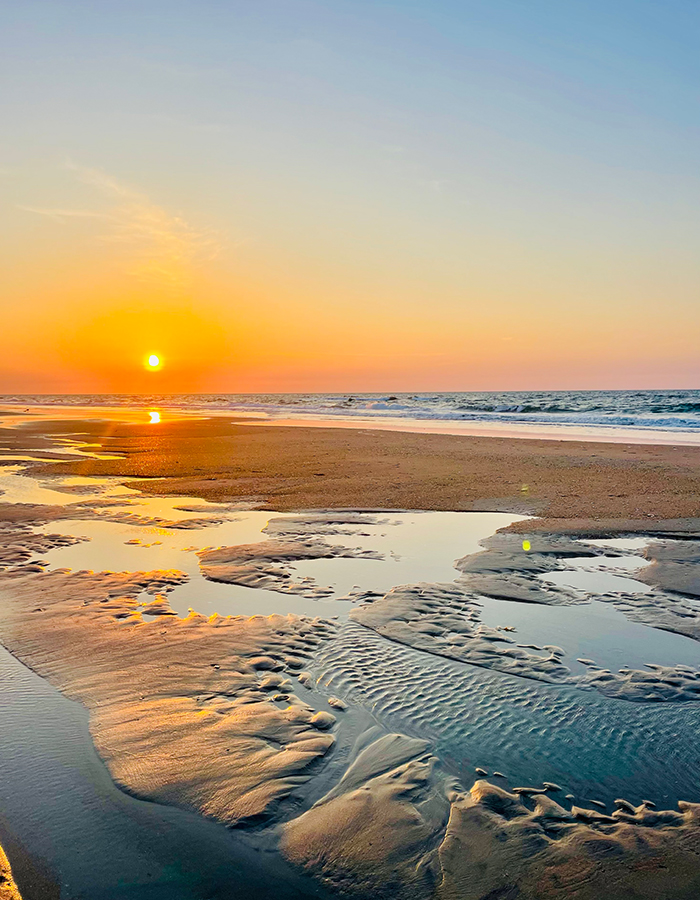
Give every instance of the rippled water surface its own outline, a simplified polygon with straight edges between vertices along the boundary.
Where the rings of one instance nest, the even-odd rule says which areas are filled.
[[[208,415],[219,414],[276,421],[334,422],[347,425],[369,422],[375,427],[397,427],[410,430],[449,430],[450,426],[460,433],[487,433],[491,427],[496,434],[506,429],[512,434],[544,433],[613,440],[626,438],[638,441],[700,443],[700,390],[642,390],[638,391],[541,391],[325,394],[231,394],[133,395],[115,394],[93,395],[0,395],[0,405],[18,413],[40,407],[67,411],[81,409],[98,419],[105,410],[143,411],[143,421],[148,421],[149,410]]]
[[[556,781],[581,800],[590,798],[610,803],[619,796],[638,802],[649,798],[662,807],[673,806],[678,799],[700,799],[700,748],[696,739],[700,725],[700,703],[636,703],[608,698],[571,687],[548,685],[443,659],[388,642],[358,626],[348,624],[336,643],[325,648],[317,668],[318,678],[332,690],[370,707],[377,718],[391,727],[431,741],[439,756],[469,787],[476,766],[505,773],[510,785],[539,785],[544,780]]]

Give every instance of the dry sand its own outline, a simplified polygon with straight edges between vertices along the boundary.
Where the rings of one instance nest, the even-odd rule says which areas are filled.
[[[249,500],[259,506],[280,510],[345,508],[465,510],[484,509],[537,513],[545,517],[614,521],[700,517],[700,448],[419,434],[334,428],[268,427],[241,424],[232,419],[169,421],[154,426],[110,422],[62,421],[29,423],[0,429],[0,443],[6,447],[32,445],[37,451],[54,446],[42,436],[46,433],[100,444],[103,453],[123,455],[124,459],[104,460],[72,458],[46,467],[45,472],[161,479],[132,485],[156,494],[185,494],[215,501]]]

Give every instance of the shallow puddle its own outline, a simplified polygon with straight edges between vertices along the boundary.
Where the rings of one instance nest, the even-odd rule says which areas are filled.
[[[374,551],[383,558],[336,558],[299,561],[289,567],[296,581],[307,578],[332,591],[322,599],[211,581],[202,576],[196,551],[204,548],[256,543],[273,539],[263,532],[269,522],[294,522],[300,517],[290,514],[238,509],[185,497],[148,497],[123,487],[114,479],[71,478],[35,480],[7,467],[0,475],[3,502],[62,504],[106,502],[119,504],[97,509],[102,516],[131,516],[129,521],[87,518],[63,519],[42,526],[40,531],[84,537],[86,541],[40,554],[49,568],[102,571],[135,571],[173,568],[187,573],[189,580],[168,593],[170,605],[178,615],[185,616],[191,608],[205,615],[293,614],[345,618],[362,592],[384,593],[401,584],[453,582],[457,576],[454,560],[482,549],[481,541],[523,517],[504,513],[416,512],[387,512],[357,515],[357,521],[337,526],[338,533],[321,535],[328,544]],[[561,646],[566,655],[564,661],[576,674],[584,670],[577,658],[591,659],[605,668],[642,667],[647,663],[700,666],[700,644],[688,638],[632,622],[610,604],[596,601],[599,596],[646,594],[651,588],[633,577],[648,562],[637,554],[650,542],[646,537],[582,541],[624,555],[560,559],[561,569],[539,575],[544,582],[571,589],[587,603],[570,606],[544,606],[481,597],[482,620],[486,625],[514,627],[513,637],[517,643]],[[180,528],[148,523],[158,518],[174,525],[194,522],[198,528]]]
[[[566,655],[563,661],[577,675],[586,670],[586,666],[576,662],[579,658],[592,660],[601,667],[616,671],[623,667],[642,668],[648,663],[672,666],[682,664],[700,668],[700,643],[687,637],[630,621],[625,615],[609,603],[593,600],[585,605],[567,606],[543,606],[483,597],[479,602],[483,604],[482,621],[491,626],[513,626],[517,630],[512,635],[521,644],[554,645],[564,648]]]

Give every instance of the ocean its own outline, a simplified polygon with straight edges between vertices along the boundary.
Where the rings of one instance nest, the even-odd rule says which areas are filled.
[[[384,425],[415,422],[425,426],[431,423],[500,427],[545,426],[548,432],[560,426],[565,433],[573,428],[592,433],[659,432],[700,435],[700,390],[637,390],[633,391],[572,391],[377,393],[328,394],[324,393],[228,394],[168,394],[0,395],[0,406],[23,406],[154,408],[200,412],[241,414],[271,419],[302,419],[372,421]]]

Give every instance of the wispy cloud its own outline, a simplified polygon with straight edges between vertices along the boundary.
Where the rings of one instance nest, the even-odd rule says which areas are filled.
[[[21,209],[62,222],[72,219],[93,219],[104,223],[104,230],[95,236],[100,241],[124,246],[132,273],[139,277],[175,287],[182,286],[188,281],[194,269],[217,256],[221,248],[221,237],[214,232],[195,229],[181,216],[173,214],[154,203],[143,193],[119,181],[101,170],[68,163],[67,167],[79,181],[95,189],[109,202],[105,210],[53,208],[47,208],[23,205]]]
[[[21,210],[37,214],[53,219],[58,222],[62,222],[68,218],[80,218],[107,219],[111,218],[106,214],[82,210],[45,208],[19,204],[16,207]]]

